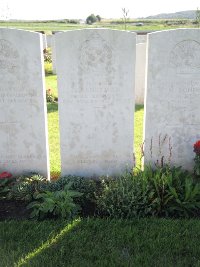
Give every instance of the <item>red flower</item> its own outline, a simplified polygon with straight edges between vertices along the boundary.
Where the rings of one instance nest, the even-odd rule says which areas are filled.
[[[195,155],[199,155],[200,157],[200,140],[199,140],[194,144],[193,148],[195,149],[193,151],[197,154]]]
[[[7,172],[2,172],[0,175],[0,179],[8,178],[12,177],[12,174]]]

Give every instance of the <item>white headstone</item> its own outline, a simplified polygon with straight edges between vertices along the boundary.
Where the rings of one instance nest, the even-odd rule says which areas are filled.
[[[146,94],[145,129],[145,151],[144,164],[150,163],[163,162],[178,166],[182,166],[190,171],[193,167],[193,160],[194,156],[193,149],[193,145],[200,137],[200,58],[200,29],[179,29],[148,34],[148,69]]]
[[[137,33],[136,43],[138,44],[139,43],[146,43],[147,41],[147,34],[142,35],[138,35]]]
[[[8,171],[15,175],[23,174],[31,172],[39,173],[49,178],[49,166],[47,142],[47,119],[46,111],[44,77],[42,47],[42,34],[13,29],[0,28],[0,110],[0,171]]]
[[[130,169],[133,165],[133,130],[134,108],[134,83],[135,53],[136,35],[130,32],[101,29],[86,29],[84,30],[71,31],[56,34],[56,53],[59,94],[59,114],[61,137],[61,160],[62,174],[65,175],[69,174],[87,176],[109,175],[122,173],[126,168]]]
[[[47,49],[47,43],[46,34],[42,34],[43,42],[43,50],[46,49]]]
[[[53,35],[46,35],[46,40],[48,49],[50,46],[51,48],[52,40]]]
[[[146,64],[146,43],[138,43],[140,44],[136,44],[136,63],[135,78],[136,76],[135,83],[135,103],[138,104],[144,104],[144,100],[145,82]]]
[[[52,70],[53,74],[56,74],[57,73],[56,68],[56,54],[55,39],[55,35],[54,33],[51,39],[51,43],[52,57]]]

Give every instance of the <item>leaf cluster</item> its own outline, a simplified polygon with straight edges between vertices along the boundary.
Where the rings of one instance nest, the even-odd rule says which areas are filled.
[[[98,196],[97,205],[99,214],[106,215],[115,218],[129,218],[151,216],[178,217],[188,217],[197,215],[200,207],[200,184],[196,181],[194,179],[191,174],[181,169],[181,167],[170,167],[167,165],[153,169],[147,166],[143,171],[139,171],[135,174],[131,173],[127,173],[122,177],[105,182],[104,188],[102,194]]]
[[[81,193],[71,190],[71,185],[70,183],[66,185],[65,185],[64,189],[60,191],[50,192],[51,191],[46,191],[42,193],[35,194],[34,197],[35,200],[28,205],[27,208],[32,210],[31,214],[30,215],[31,218],[42,219],[50,217],[56,217],[54,218],[60,217],[64,219],[72,219],[77,214],[80,209],[80,206],[74,203],[74,198],[82,196],[81,195]]]
[[[13,186],[13,185],[15,182],[15,178],[13,177],[9,178],[6,178],[0,179],[0,199],[6,198],[11,190]]]
[[[43,192],[46,188],[48,183],[47,179],[40,175],[35,174],[30,176],[21,176],[16,179],[11,188],[7,196],[8,199],[20,200],[25,201],[29,201],[33,200],[33,197],[35,193]]]

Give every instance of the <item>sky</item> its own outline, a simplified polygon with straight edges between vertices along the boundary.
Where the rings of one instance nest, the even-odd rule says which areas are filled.
[[[126,10],[129,10],[128,15],[129,18],[133,18],[144,17],[161,13],[167,13],[188,10],[196,10],[198,6],[200,10],[200,0],[194,0],[190,1],[186,0],[168,0],[166,1],[158,0],[92,0],[0,0],[0,19],[14,19],[37,20],[44,19],[42,20],[55,19],[73,19],[86,19],[87,16],[93,13],[96,15],[100,15],[103,18],[122,18],[122,8],[126,8]]]

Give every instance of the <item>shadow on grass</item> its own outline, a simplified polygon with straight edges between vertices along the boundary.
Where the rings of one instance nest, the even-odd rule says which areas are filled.
[[[2,266],[26,266],[37,267],[54,266],[58,267],[65,266],[82,267],[107,266],[111,267],[120,266],[132,266],[136,267],[147,266],[199,266],[200,260],[199,250],[200,240],[200,222],[197,220],[175,220],[154,218],[150,219],[117,220],[105,219],[95,219],[90,218],[73,221],[69,224],[63,221],[30,222],[27,232],[27,225],[23,226],[24,232],[27,236],[26,240],[22,234],[21,240],[19,231],[22,230],[19,224],[13,225],[13,234],[10,230],[9,237],[3,242],[8,244],[10,251],[4,249],[2,255],[7,252],[7,257]],[[13,257],[15,253],[15,261],[7,258]],[[16,238],[16,233],[18,233],[18,241]],[[4,233],[5,237],[8,234]]]
[[[58,110],[58,103],[48,103],[47,105],[47,109],[48,113],[55,112],[59,111]],[[142,110],[144,107],[143,105],[136,105],[135,108],[135,112]]]
[[[43,243],[39,246],[35,248],[27,254],[20,259],[19,260],[18,262],[13,265],[18,267],[23,266],[29,264],[33,259],[33,263],[34,265],[34,260],[42,254],[44,254],[44,257],[45,261],[43,266],[51,266],[49,260],[48,262],[49,257],[48,256],[45,260],[46,249],[47,250],[53,246],[55,245],[55,246],[59,244],[60,240],[76,226],[81,221],[79,220],[74,220],[73,222],[68,224],[61,229],[56,235],[51,238],[47,239],[47,241]],[[39,264],[41,264],[41,261],[39,261]],[[38,264],[37,266],[39,266]]]
[[[48,113],[57,112],[58,110],[58,103],[48,103],[47,106],[47,111]]]
[[[143,109],[144,109],[144,105],[137,105],[136,103],[135,108],[135,112],[139,111]]]
[[[57,76],[55,74],[54,75],[52,71],[45,71],[45,77],[53,76]]]

